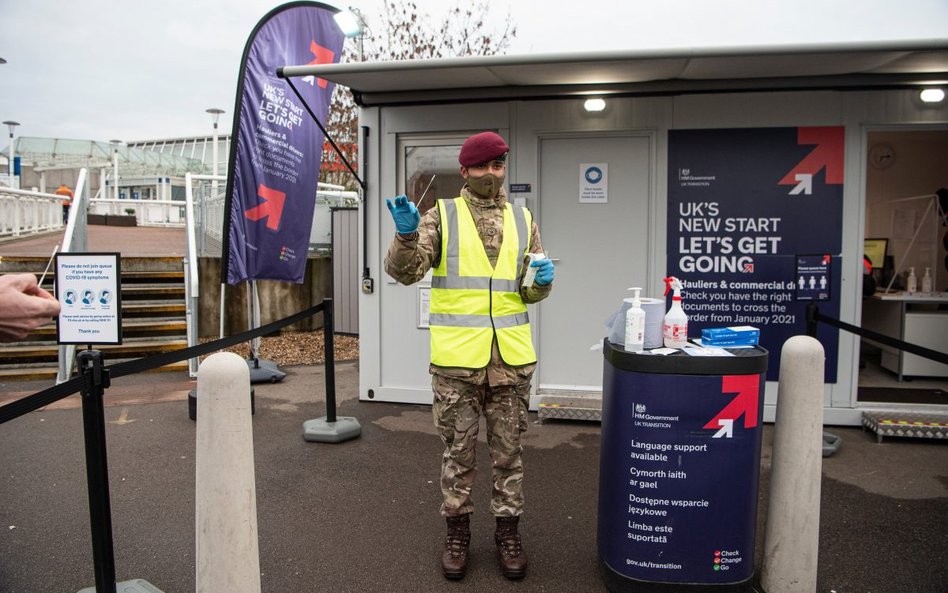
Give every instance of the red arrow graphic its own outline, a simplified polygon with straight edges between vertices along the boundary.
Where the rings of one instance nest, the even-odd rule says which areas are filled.
[[[759,375],[733,375],[722,377],[722,393],[738,393],[735,397],[714,417],[702,428],[716,430],[723,426],[719,421],[728,420],[735,422],[743,413],[744,417],[744,428],[752,428],[757,426],[758,421],[757,417],[759,397]]]
[[[268,229],[275,231],[279,230],[280,223],[286,196],[285,193],[265,186],[261,183],[258,188],[258,196],[264,199],[264,202],[244,212],[245,217],[252,221],[257,221],[265,217],[269,217],[266,225]]]
[[[334,60],[334,53],[329,49],[319,45],[313,40],[310,41],[310,52],[314,55],[314,59],[307,65],[320,64],[332,64]],[[320,88],[327,88],[328,82],[327,80],[321,78],[317,78],[317,83]]]
[[[798,127],[798,145],[816,145],[813,150],[779,181],[778,185],[796,185],[799,181],[796,176],[802,174],[815,175],[825,167],[825,183],[830,184],[843,184],[844,148],[845,136],[843,127],[835,126],[831,127]]]

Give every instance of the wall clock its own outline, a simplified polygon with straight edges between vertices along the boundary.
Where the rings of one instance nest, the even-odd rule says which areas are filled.
[[[875,168],[880,169],[884,169],[895,163],[895,153],[891,145],[884,143],[879,143],[871,147],[868,154],[869,164]]]

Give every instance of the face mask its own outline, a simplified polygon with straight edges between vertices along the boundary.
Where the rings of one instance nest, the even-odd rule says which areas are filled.
[[[484,197],[493,198],[497,195],[504,182],[504,176],[498,176],[491,173],[488,173],[480,177],[469,176],[467,180],[468,186],[476,193]]]

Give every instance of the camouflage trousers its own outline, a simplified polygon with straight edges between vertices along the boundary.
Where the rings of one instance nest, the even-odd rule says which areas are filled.
[[[432,384],[434,395],[433,414],[435,426],[445,446],[442,461],[440,484],[443,495],[443,502],[440,511],[443,516],[456,516],[470,513],[474,511],[471,494],[476,472],[476,446],[481,414],[486,418],[487,442],[492,464],[492,492],[490,511],[495,516],[520,516],[523,508],[523,471],[521,435],[526,431],[530,384],[529,378],[520,384],[499,386],[478,385],[439,375],[433,375]]]

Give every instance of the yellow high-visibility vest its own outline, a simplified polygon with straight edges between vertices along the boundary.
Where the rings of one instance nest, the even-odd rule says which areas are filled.
[[[507,202],[503,215],[503,238],[496,265],[492,267],[474,223],[473,217],[464,199],[460,197],[450,200],[438,200],[442,231],[440,265],[432,271],[429,325],[430,329],[431,361],[434,365],[448,367],[485,368],[490,360],[492,342],[495,336],[502,359],[510,366],[522,366],[536,362],[527,309],[520,296],[518,279],[521,264],[529,251],[533,216],[526,208],[515,208]]]

